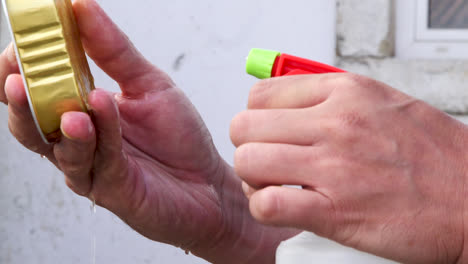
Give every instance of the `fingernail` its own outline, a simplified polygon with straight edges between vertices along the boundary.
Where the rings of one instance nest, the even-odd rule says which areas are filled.
[[[87,134],[88,137],[92,134],[93,130],[94,129],[92,124],[90,123],[88,123],[88,136]]]
[[[67,139],[74,140],[74,138],[73,138],[65,132],[65,131],[61,125],[61,131],[62,135],[66,137]]]
[[[16,57],[14,49],[13,43],[10,43],[7,47],[5,51],[7,58],[10,63],[12,63],[16,62]]]
[[[60,126],[60,130],[62,135],[66,137],[68,139],[73,140],[73,138],[65,132],[65,129],[63,128],[66,118],[65,119],[64,115],[62,115]]]

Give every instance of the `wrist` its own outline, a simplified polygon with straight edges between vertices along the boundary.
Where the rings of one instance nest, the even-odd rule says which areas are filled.
[[[221,161],[223,163],[220,173],[223,180],[218,188],[219,192],[221,221],[222,224],[213,231],[207,241],[201,242],[189,249],[192,253],[213,263],[221,263],[225,264],[234,263],[254,263],[259,264],[266,263],[270,264],[275,262],[276,249],[282,241],[286,240],[298,234],[300,231],[293,229],[271,227],[263,225],[254,220],[249,211],[249,206],[248,201],[241,189],[241,181],[235,174],[233,169],[225,162]]]

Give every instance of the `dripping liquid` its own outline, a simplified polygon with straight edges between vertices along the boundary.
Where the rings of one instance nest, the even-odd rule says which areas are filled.
[[[91,225],[92,243],[92,264],[96,264],[96,229],[95,229],[97,224],[96,209],[96,203],[94,199],[93,198],[92,203],[90,209],[91,209],[92,219]]]

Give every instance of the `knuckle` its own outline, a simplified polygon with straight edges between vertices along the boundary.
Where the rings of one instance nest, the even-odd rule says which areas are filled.
[[[347,73],[342,76],[343,77],[343,81],[349,85],[350,86],[359,86],[364,83],[369,82],[370,79],[361,75],[356,74],[352,73]]]
[[[363,131],[369,126],[366,118],[358,114],[354,113],[345,113],[339,115],[325,123],[322,126],[324,133],[326,133],[329,140],[333,142],[335,146],[346,147],[352,147],[358,144],[363,140]],[[364,134],[368,134],[367,132]]]
[[[85,169],[78,164],[72,162],[68,162],[68,163],[62,159],[57,159],[59,163],[62,170],[67,177],[72,178],[78,178],[85,174],[88,174]]]
[[[81,177],[84,175],[88,175],[90,170],[86,164],[88,164],[88,162],[83,162],[83,160],[74,159],[73,156],[65,155],[56,149],[54,150],[54,154],[61,170],[67,177],[76,179]]]
[[[427,103],[419,99],[411,98],[413,99],[407,100],[404,104],[404,108],[418,116],[422,120],[426,120],[430,118],[431,117],[435,116],[439,117],[441,112],[437,109],[428,105]]]
[[[316,232],[322,236],[330,238],[335,238],[337,234],[338,231],[342,229],[342,215],[341,215],[336,211],[336,207],[333,200],[331,198],[327,197],[324,203],[324,208],[323,212],[324,214],[325,212],[327,221],[324,223],[322,223],[320,227],[317,227],[318,232]]]
[[[250,116],[248,112],[244,111],[239,114],[233,118],[231,122],[230,129],[230,134],[231,140],[235,146],[238,146],[245,142],[244,135],[248,134],[250,126]]]
[[[265,107],[267,104],[268,99],[268,95],[273,87],[275,80],[273,79],[266,79],[258,82],[253,86],[249,94],[248,104],[248,108],[252,109]]]
[[[321,86],[326,86],[324,87],[332,86],[336,85],[337,82],[344,79],[344,76],[348,74],[349,73],[334,73],[332,74],[323,74],[311,75],[307,75],[308,78],[313,79],[317,79]]]
[[[67,178],[65,182],[68,188],[77,194],[80,195],[81,191],[82,190],[78,190],[80,189],[78,188],[68,179]]]
[[[84,174],[83,168],[76,164],[69,164],[65,166],[65,171],[67,175],[67,176],[71,177],[75,177],[80,176],[83,174]]]
[[[254,209],[255,218],[260,221],[264,222],[268,222],[273,219],[281,211],[280,204],[280,200],[278,196],[277,192],[275,192],[273,187],[269,187],[255,194],[257,197],[255,198],[253,203]]]
[[[90,191],[90,186],[89,186],[86,188],[79,187],[68,178],[66,178],[65,182],[68,188],[78,195],[87,197]]]
[[[356,92],[366,87],[373,86],[376,84],[369,84],[374,81],[366,77],[359,75],[351,73],[344,73],[337,76],[339,76],[337,80],[336,81],[336,88],[340,89],[340,90]]]
[[[328,120],[321,125],[324,132],[330,137],[337,139],[343,139],[346,141],[354,141],[361,131],[368,130],[371,126],[369,117],[362,113],[357,111],[347,111],[345,112],[338,113]]]
[[[349,213],[341,212],[337,212],[331,226],[328,231],[329,235],[333,240],[340,241],[341,243],[357,247],[361,244],[361,236],[359,236],[359,232],[361,223],[356,223],[352,219],[354,218]],[[345,210],[344,208],[339,210]]]
[[[8,62],[10,67],[11,67],[10,70],[15,70],[17,67],[18,69],[18,63],[16,59],[16,55],[13,42],[12,44],[11,42],[4,51],[4,53]]]
[[[252,149],[251,144],[244,144],[246,145],[242,145],[236,149],[234,157],[234,161],[236,172],[241,178],[246,176],[246,172],[248,171],[249,161],[249,157]]]
[[[324,166],[325,163],[326,165],[327,158],[326,153],[323,151],[318,152],[316,149],[310,148],[310,150],[306,150],[304,154],[306,154],[294,158],[298,161],[298,164],[304,164],[310,168],[314,169],[318,169],[320,167]]]
[[[352,111],[347,111],[343,113],[338,114],[338,120],[341,125],[341,127],[346,129],[348,130],[344,132],[351,132],[350,129],[361,128],[363,128],[367,126],[368,122],[367,117],[364,116],[364,114],[358,111],[350,110]]]

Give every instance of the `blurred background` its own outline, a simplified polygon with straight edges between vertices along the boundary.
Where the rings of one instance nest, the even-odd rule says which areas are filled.
[[[200,112],[212,134],[215,143],[223,157],[232,164],[234,149],[229,138],[229,122],[235,114],[245,109],[249,90],[256,80],[245,74],[245,59],[250,49],[255,47],[277,50],[331,64],[387,81],[405,91],[428,101],[461,119],[468,108],[461,101],[467,97],[457,85],[466,81],[467,68],[463,62],[443,61],[431,67],[431,61],[399,57],[393,44],[396,35],[393,20],[394,1],[388,0],[288,0],[248,0],[226,1],[213,0],[191,1],[182,0],[160,1],[141,0],[137,1],[97,0],[146,57],[171,75],[175,81],[186,93]],[[45,160],[21,147],[9,133],[7,107],[0,105],[0,148],[2,152],[0,163],[0,264],[44,263],[66,263],[75,264],[94,263],[94,253],[97,263],[207,263],[186,253],[179,249],[150,241],[134,232],[119,219],[101,207],[93,214],[88,200],[78,197],[66,188],[62,174]],[[391,263],[341,246],[305,233],[281,245],[278,251],[277,264],[318,263]],[[407,75],[416,72],[428,74],[442,62],[445,67],[436,74],[451,72],[452,76],[461,72],[457,79],[440,76],[436,83],[443,83],[444,93],[436,89],[414,88],[415,80],[423,80],[427,83],[433,83],[434,79]],[[437,13],[431,23],[438,28],[456,28],[461,31],[468,24],[461,22],[459,13],[453,25],[440,12],[441,6],[437,4]],[[91,62],[97,86],[116,91],[118,86]],[[0,39],[2,50],[10,41],[10,35],[2,12]],[[396,79],[393,71],[403,75]]]

